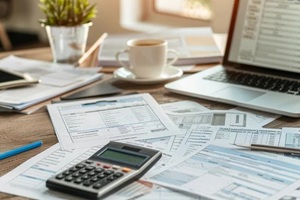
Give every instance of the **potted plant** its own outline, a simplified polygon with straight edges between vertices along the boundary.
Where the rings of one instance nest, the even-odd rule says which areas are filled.
[[[61,63],[76,63],[85,51],[89,28],[92,25],[91,20],[96,17],[96,4],[91,5],[88,0],[40,0],[39,6],[42,11],[45,14],[46,18],[39,21],[46,29],[50,45],[52,50],[53,58],[54,62]]]

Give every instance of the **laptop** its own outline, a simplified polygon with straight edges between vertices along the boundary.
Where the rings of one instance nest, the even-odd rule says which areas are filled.
[[[235,0],[234,5],[225,53],[222,64],[167,84],[164,86],[168,90],[177,93],[205,99],[259,110],[292,117],[300,117],[300,32],[299,19],[300,7],[298,1],[244,0]]]

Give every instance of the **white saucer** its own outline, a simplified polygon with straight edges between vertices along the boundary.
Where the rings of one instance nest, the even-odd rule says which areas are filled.
[[[165,68],[161,76],[162,77],[151,79],[136,78],[134,74],[124,68],[119,68],[119,69],[114,71],[114,78],[138,84],[155,84],[159,83],[173,80],[182,76],[183,75],[183,71],[180,69],[176,67],[172,66],[167,66],[169,67],[165,67]]]

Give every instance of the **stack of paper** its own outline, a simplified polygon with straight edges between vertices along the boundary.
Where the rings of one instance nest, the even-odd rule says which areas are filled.
[[[251,151],[232,145],[237,143],[252,144],[267,144],[275,146],[299,147],[300,128],[267,129],[262,127],[280,116],[271,114],[237,109],[225,110],[209,110],[205,107],[194,102],[186,101],[160,105],[148,94],[132,95],[54,104],[47,107],[60,144],[55,145],[26,162],[0,178],[0,191],[36,199],[78,199],[69,195],[47,189],[44,182],[54,174],[67,168],[76,163],[89,157],[100,148],[100,146],[111,140],[120,140],[124,142],[157,149],[163,152],[162,158],[142,177],[142,181],[136,182],[108,197],[107,199],[136,199],[147,200],[154,199],[159,200],[170,199],[174,200],[223,199],[298,199],[300,186],[299,157],[258,151]],[[209,107],[219,107],[216,105],[205,105]]]
[[[20,58],[14,56],[10,56],[1,60],[0,61],[0,68],[9,69],[21,73],[26,73],[40,80],[38,84],[26,87],[14,88],[4,90],[0,90],[0,111],[20,111],[31,106],[74,89],[78,88],[82,86],[97,80],[101,78],[101,74],[96,72],[100,70],[97,68],[75,68],[71,65],[59,64],[52,63]]]
[[[213,34],[211,28],[207,27],[198,27],[196,28],[186,28],[172,29],[157,33],[145,34],[123,34],[109,35],[101,46],[98,57],[100,66],[120,66],[120,63],[116,62],[115,55],[117,52],[127,48],[126,43],[128,40],[138,38],[157,38],[164,39],[168,41],[168,48],[175,49],[179,54],[179,58],[175,65],[191,65],[200,64],[222,62],[222,54],[214,39]],[[128,62],[128,55],[121,55],[120,58],[124,63]]]
[[[125,126],[127,130],[132,130],[128,134],[134,134],[134,138],[126,137],[130,135],[116,134],[113,139],[110,133],[110,140],[123,138],[129,143],[137,143],[137,136],[142,139],[140,145],[151,145],[164,151],[163,158],[142,178],[147,181],[180,191],[185,196],[190,192],[189,199],[200,199],[200,196],[215,199],[246,199],[250,196],[256,199],[263,199],[279,195],[284,189],[294,184],[299,184],[300,176],[296,169],[299,167],[298,160],[285,157],[281,155],[266,154],[265,152],[254,152],[244,151],[230,144],[238,142],[249,143],[255,142],[276,145],[290,144],[297,136],[275,129],[264,129],[259,127],[274,119],[273,117],[253,114],[234,110],[227,111],[217,110],[210,111],[198,106],[177,106],[174,110],[175,104],[163,106],[165,112],[179,129],[173,133],[180,131],[184,134],[164,135],[155,131],[151,131],[147,134],[146,128],[169,127],[161,125],[169,120],[161,120],[165,113],[156,112],[157,107],[148,95],[117,97],[98,100],[68,103],[63,105],[74,105],[65,110],[65,106],[57,104],[47,106],[62,148],[66,149],[91,145],[95,141],[106,138],[106,134],[103,130],[109,128],[111,133],[117,133],[112,129],[124,130],[120,128]],[[63,125],[64,118],[68,118],[72,112],[72,118],[80,120],[75,124],[86,124],[90,122],[89,118],[98,119],[95,121],[100,122],[100,116],[109,118],[111,127],[102,127],[98,125],[78,126],[74,129],[74,124]],[[135,118],[133,110],[138,106],[140,115],[144,109],[154,112],[147,112],[152,117]],[[143,125],[143,129],[136,129],[130,127],[139,126],[138,122],[144,124],[144,119],[148,119],[148,127]],[[160,194],[162,200],[177,194],[164,191],[165,194]],[[84,118],[75,112],[87,111],[87,109],[96,111],[98,114],[85,112]],[[150,192],[151,200],[157,192],[153,186],[154,192]],[[159,126],[151,126],[149,119],[154,123]],[[109,108],[110,116],[104,115]],[[117,120],[122,117],[128,121]],[[88,131],[94,131],[91,136]],[[139,134],[133,130],[140,130]],[[160,136],[156,137],[152,133]]]

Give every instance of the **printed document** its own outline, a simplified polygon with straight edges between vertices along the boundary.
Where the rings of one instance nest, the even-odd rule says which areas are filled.
[[[300,129],[298,128],[285,128],[286,127],[282,128],[282,130],[283,133],[286,138],[285,142],[281,142],[281,146],[296,148],[299,148],[300,146]],[[275,196],[274,195],[273,199],[286,200],[299,200],[300,198],[300,179],[298,182],[292,185],[288,188],[279,193]],[[297,159],[298,159],[299,161],[300,157],[298,156],[292,158]]]
[[[0,108],[3,107],[8,109],[21,110],[28,107],[43,101],[80,87],[88,84],[100,79],[103,75],[99,73],[98,74],[99,68],[75,68],[71,65],[62,64],[58,64],[28,59],[20,58],[14,56],[10,56],[0,60],[0,68],[7,69],[21,73],[26,73],[40,80],[40,83],[29,87],[13,88],[5,90],[0,90]]]
[[[198,124],[209,126],[215,126],[238,127],[246,127],[250,122],[247,113],[240,112],[236,111],[217,111],[211,111],[201,112],[179,113],[172,113],[168,112],[167,114],[170,118],[177,126],[181,130],[182,134],[180,135],[173,136],[169,139],[167,149],[168,151],[175,152],[178,148],[182,141],[185,136],[186,132],[190,129],[193,124]]]
[[[272,121],[279,117],[278,115],[270,114],[257,111],[252,111],[248,109],[238,108],[233,109],[225,111],[223,110],[210,110],[202,105],[196,102],[192,101],[178,101],[180,102],[175,102],[163,104],[160,105],[166,113],[175,124],[181,130],[182,134],[174,136],[153,138],[143,140],[141,141],[152,145],[161,150],[164,150],[172,153],[176,152],[187,132],[193,124],[214,126],[241,127],[250,127],[254,126],[259,128]]]
[[[160,104],[161,107],[167,115],[170,113],[182,113],[183,115],[186,113],[206,111],[209,110],[197,102],[191,101],[186,101],[188,100],[184,101],[174,102],[170,103]],[[171,141],[175,140],[175,136],[169,136],[165,137],[160,137],[141,140],[140,141],[144,143],[150,144],[156,148],[165,151],[170,151]],[[181,131],[183,133],[180,135],[177,136],[181,138],[182,138],[184,133],[185,132]]]
[[[249,128],[220,127],[205,126],[194,124],[185,135],[182,141],[175,154],[177,158],[178,157],[186,156],[189,154],[200,148],[208,143],[212,140],[219,140],[225,143],[249,145],[253,143],[254,144],[266,144],[276,146],[286,146],[285,143],[290,140],[290,136],[288,134],[282,133],[281,129],[269,129],[261,128],[257,129]]]
[[[120,66],[120,63],[116,62],[115,55],[117,52],[127,48],[126,42],[131,39],[138,38],[158,38],[162,39],[167,40],[168,44],[168,48],[176,50],[179,54],[179,58],[174,65],[191,65],[205,63],[217,63],[222,61],[223,54],[219,47],[214,38],[212,31],[210,27],[192,27],[190,28],[180,28],[165,30],[161,32],[145,34],[110,34],[104,41],[100,48],[98,56],[99,64],[101,66]],[[128,62],[128,57],[124,56],[120,56],[120,58],[124,63]]]
[[[146,194],[143,196],[138,198],[137,200],[205,200],[205,198],[203,198],[200,196],[192,194],[175,191],[167,188],[156,186],[154,186],[152,191],[151,192]]]
[[[48,109],[54,128],[62,149],[72,149],[96,146],[105,144],[112,140],[136,140],[182,134],[161,108],[151,95],[147,94],[139,94],[137,95],[132,95],[97,99],[56,104],[48,105]]]
[[[231,145],[233,143],[238,143],[247,144],[254,143],[274,145],[290,144],[290,141],[295,139],[297,135],[287,132],[283,134],[281,130],[277,129],[264,129],[254,130],[256,129],[224,128],[221,127],[217,132],[214,141],[211,140],[204,144],[196,151],[186,157],[174,162],[162,169],[156,174],[150,177],[145,177],[145,180],[175,189],[211,198],[244,199],[264,199],[269,198],[286,189],[297,183],[300,178],[299,166],[300,168],[299,160],[272,153],[264,152],[258,152]],[[191,127],[200,134],[203,127],[199,126]]]

